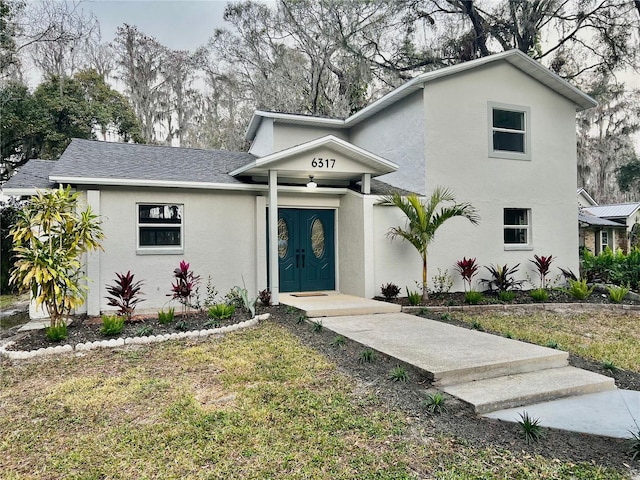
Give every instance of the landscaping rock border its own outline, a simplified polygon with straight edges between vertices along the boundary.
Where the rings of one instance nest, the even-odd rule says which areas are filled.
[[[0,355],[4,355],[11,360],[22,360],[40,356],[87,351],[100,348],[110,348],[128,345],[142,345],[163,342],[169,340],[194,339],[207,337],[213,335],[229,333],[238,330],[251,327],[257,325],[259,321],[266,320],[270,317],[270,313],[265,313],[243,322],[218,328],[204,330],[175,333],[170,334],[120,338],[114,339],[108,339],[85,343],[79,343],[74,346],[70,345],[62,345],[27,351],[20,351],[8,350],[5,348],[15,343],[10,341],[0,347]]]

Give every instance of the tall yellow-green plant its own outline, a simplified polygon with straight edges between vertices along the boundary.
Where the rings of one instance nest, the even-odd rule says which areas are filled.
[[[89,205],[82,211],[79,205],[79,193],[73,192],[69,187],[45,192],[38,191],[21,211],[10,233],[13,238],[16,261],[10,276],[10,283],[22,290],[29,289],[38,306],[44,305],[50,317],[50,323],[53,328],[60,325],[71,310],[83,304],[86,298],[87,287],[80,284],[83,279],[81,257],[83,253],[101,248],[100,241],[103,237],[100,220],[97,215],[93,214]]]
[[[477,225],[480,219],[476,209],[469,203],[456,203],[455,196],[449,189],[442,187],[436,187],[432,194],[426,202],[421,201],[417,195],[413,194],[403,197],[397,193],[383,198],[382,204],[394,205],[400,209],[407,218],[406,227],[393,227],[389,229],[388,236],[393,239],[399,237],[407,241],[415,247],[422,259],[423,274],[422,283],[422,298],[425,303],[428,299],[427,274],[427,253],[429,244],[433,241],[436,232],[445,222],[451,218],[460,216],[468,219],[472,224]]]

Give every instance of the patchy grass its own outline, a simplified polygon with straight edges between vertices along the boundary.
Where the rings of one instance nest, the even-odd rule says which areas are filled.
[[[606,359],[621,368],[640,372],[640,316],[635,313],[597,311],[560,313],[554,312],[529,312],[525,313],[503,312],[492,312],[480,314],[456,314],[456,318],[470,324],[481,323],[485,329],[503,334],[509,334],[514,338],[545,346],[551,337],[563,350],[599,361]]]
[[[452,438],[413,429],[402,412],[392,410],[369,392],[358,395],[354,384],[322,356],[303,346],[282,328],[269,322],[257,328],[201,342],[169,342],[148,347],[88,352],[82,357],[62,356],[0,365],[0,469],[4,478],[99,478],[118,479],[141,478],[369,478],[518,478],[522,479],[559,478],[624,479],[618,472],[591,465],[578,465],[521,453],[515,454],[492,448],[476,449]]]

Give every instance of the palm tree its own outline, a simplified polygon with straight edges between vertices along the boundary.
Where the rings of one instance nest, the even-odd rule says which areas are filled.
[[[437,229],[448,219],[459,216],[467,218],[472,224],[477,225],[480,219],[475,208],[469,203],[456,203],[454,194],[448,189],[443,187],[437,187],[427,202],[423,203],[415,193],[404,197],[397,193],[385,197],[380,204],[393,205],[399,208],[407,218],[407,223],[404,228],[400,227],[391,227],[387,234],[392,239],[399,237],[411,243],[421,255],[423,266],[422,291],[422,299],[424,303],[428,300],[427,277],[427,254],[428,246],[433,240]],[[449,205],[440,205],[443,203],[452,203]]]

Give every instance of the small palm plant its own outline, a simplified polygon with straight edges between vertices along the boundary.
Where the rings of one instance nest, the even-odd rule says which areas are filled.
[[[118,314],[125,317],[127,322],[131,321],[132,316],[137,304],[145,300],[139,297],[143,283],[142,281],[133,282],[134,276],[129,270],[126,274],[121,274],[116,272],[117,279],[114,284],[106,287],[108,292],[111,296],[106,297],[110,306],[114,306],[119,307]]]
[[[449,218],[460,217],[467,218],[473,225],[477,225],[480,219],[476,209],[469,203],[456,203],[454,194],[448,189],[443,187],[436,187],[428,201],[422,202],[418,196],[414,194],[404,197],[397,193],[384,197],[381,204],[397,206],[407,218],[406,227],[393,227],[389,229],[388,236],[392,239],[399,237],[413,245],[420,255],[422,260],[422,299],[424,303],[428,300],[427,273],[427,252],[429,244],[433,241],[436,232]]]
[[[463,259],[456,262],[455,268],[461,276],[464,282],[465,292],[472,290],[472,279],[477,273],[480,267],[476,262],[476,258],[465,259],[467,258],[463,256]],[[468,284],[468,290],[466,289]]]
[[[547,256],[542,256],[534,255],[534,259],[529,261],[535,265],[540,279],[540,288],[545,290],[546,286],[546,278],[549,272],[551,264],[553,260],[553,255]]]

